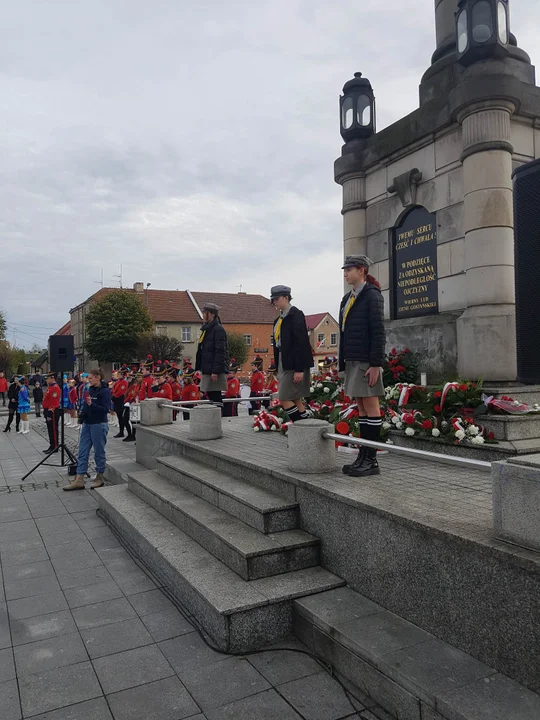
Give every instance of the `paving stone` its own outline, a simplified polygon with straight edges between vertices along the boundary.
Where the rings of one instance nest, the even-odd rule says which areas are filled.
[[[362,648],[362,657],[371,656],[375,658],[388,653],[433,639],[430,634],[392,613],[387,611],[356,619],[351,622],[340,624],[336,637],[343,644],[354,651],[356,646]]]
[[[49,560],[42,560],[44,561],[30,562],[22,565],[5,567],[3,569],[4,582],[11,582],[19,580],[24,580],[30,578],[36,578],[43,577],[47,575],[54,575],[54,570]]]
[[[95,699],[87,701],[49,712],[32,717],[32,720],[113,720],[105,698],[100,697]]]
[[[248,660],[273,686],[321,672],[322,667],[315,659],[297,650],[308,651],[303,644],[297,641],[285,641],[276,643],[275,647],[289,647],[294,651],[274,650],[247,656]]]
[[[129,595],[128,600],[140,616],[152,614],[165,610],[175,609],[173,603],[158,589],[137,594]]]
[[[0,680],[5,681],[15,679],[16,676],[15,671],[15,667],[13,659],[13,651],[11,647],[0,650]]]
[[[153,645],[130,650],[94,660],[93,665],[106,695],[112,693],[152,681],[172,676],[174,672],[157,645]]]
[[[191,666],[201,667],[214,664],[225,660],[228,656],[216,652],[206,645],[196,632],[191,633],[159,643],[159,646],[177,673],[181,675],[183,671]]]
[[[163,720],[181,720],[188,717],[193,720],[193,714],[198,713],[199,708],[189,694],[186,689],[177,677],[168,678],[109,695],[107,699],[113,712],[115,720]]]
[[[68,665],[71,665],[88,660],[88,654],[78,632],[54,637],[18,646],[14,648],[15,659],[18,677],[30,674],[39,673]]]
[[[84,557],[86,553],[92,552],[93,548],[83,534],[78,534],[76,538],[70,543],[54,545],[47,545],[47,551],[51,560],[60,559],[60,558],[71,559],[74,567],[77,567],[77,562],[80,558]]]
[[[68,514],[68,511],[62,503],[58,502],[56,504],[48,506],[43,506],[37,505],[34,507],[30,506],[30,510],[31,514],[34,519],[39,518],[52,517],[60,515],[64,515]]]
[[[100,558],[93,550],[83,553],[76,549],[69,553],[65,553],[60,557],[52,558],[52,563],[57,573],[68,573],[77,570],[99,566],[103,564]]]
[[[44,549],[44,544],[38,533],[37,535],[12,541],[0,541],[0,551],[2,558],[2,562],[4,562],[6,558],[10,557],[15,554],[22,553],[38,548]]]
[[[5,523],[0,525],[0,544],[13,542],[20,540],[26,540],[39,539],[39,533],[34,521],[30,519],[28,520],[22,520],[15,523]]]
[[[120,546],[120,547],[109,548],[97,550],[96,551],[99,556],[101,560],[105,565],[109,565],[121,561],[126,561],[130,558],[129,553]]]
[[[18,720],[22,717],[19,696],[18,685],[16,680],[8,680],[10,681],[0,682],[0,704],[2,720]]]
[[[121,544],[114,536],[106,537],[99,537],[95,538],[90,541],[92,545],[96,551],[114,549],[122,548]]]
[[[60,590],[56,592],[40,595],[38,600],[34,597],[30,597],[8,602],[8,611],[11,621],[18,619],[23,619],[67,609],[68,607],[64,594]]]
[[[11,629],[14,646],[30,643],[49,638],[68,634],[77,631],[77,627],[69,610],[66,610],[24,619],[12,619],[11,624]]]
[[[77,524],[69,515],[38,518],[35,521],[37,527],[43,537],[49,537],[56,535],[62,535],[68,532],[74,532],[80,529]]]
[[[2,555],[2,564],[5,569],[12,566],[20,566],[26,564],[44,561],[50,559],[45,547],[39,547],[24,552],[11,554],[6,556]]]
[[[263,720],[302,720],[301,716],[274,690],[272,689],[251,696],[226,705],[217,709],[209,710],[206,713],[207,720],[237,720],[246,719],[254,720],[258,719]]]
[[[139,618],[132,618],[116,623],[98,626],[80,633],[91,659],[154,643],[155,642]]]
[[[48,576],[5,582],[5,591],[7,600],[14,600],[23,598],[27,598],[44,594],[48,594],[60,591],[60,587],[56,578],[53,574]]]
[[[18,504],[3,504],[0,507],[0,524],[8,522],[14,522],[27,519],[31,519],[32,517],[28,508],[26,505]]]
[[[94,567],[90,567],[57,573],[57,578],[62,589],[65,590],[91,585],[102,582],[107,582],[112,579],[104,565],[99,565]]]
[[[10,625],[7,611],[7,607],[6,603],[0,603],[0,649],[11,647],[11,638]]]
[[[75,608],[100,602],[114,599],[122,597],[123,593],[114,581],[108,581],[80,588],[76,588],[64,591],[68,603],[71,608]]]
[[[102,692],[96,676],[90,662],[81,663],[23,677],[19,679],[19,687],[23,712],[25,717],[43,713],[101,696]]]
[[[151,590],[156,588],[155,583],[131,560],[127,563],[112,563],[107,566],[109,572],[115,581],[120,587],[126,595],[130,595]]]
[[[107,625],[125,620],[136,616],[135,610],[125,598],[118,598],[110,601],[102,602],[77,608],[73,610],[73,617],[80,631],[103,625]]]
[[[320,673],[286,683],[279,686],[279,691],[294,708],[307,720],[336,720],[355,713],[357,709],[351,703],[346,694],[339,684],[325,672]]]
[[[144,624],[150,632],[155,642],[159,642],[182,635],[193,632],[194,628],[181,614],[177,609],[173,608],[144,616],[142,620]]]

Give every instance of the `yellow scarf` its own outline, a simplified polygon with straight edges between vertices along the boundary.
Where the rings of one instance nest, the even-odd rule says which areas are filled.
[[[206,330],[202,332],[200,337],[199,339],[199,343],[200,345],[203,341],[206,333]]]
[[[347,305],[343,313],[342,324],[342,331],[344,331],[347,318],[350,311],[355,302],[356,298],[351,292],[351,295]]]
[[[281,316],[277,321],[274,331],[274,337],[276,344],[279,340],[281,331],[281,327],[283,322],[283,318]]]

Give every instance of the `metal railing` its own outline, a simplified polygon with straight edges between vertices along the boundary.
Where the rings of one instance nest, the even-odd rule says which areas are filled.
[[[485,472],[491,472],[491,463],[484,461],[477,460],[427,451],[395,445],[370,441],[360,438],[356,438],[335,433],[324,432],[323,437],[329,440],[341,442],[344,444],[350,444],[364,446],[397,453],[422,459],[430,460],[446,464],[470,468]]]

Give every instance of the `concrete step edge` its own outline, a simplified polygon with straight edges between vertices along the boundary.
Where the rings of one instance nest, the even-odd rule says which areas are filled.
[[[294,601],[294,625],[296,634],[311,649],[332,663],[336,671],[377,702],[394,716],[418,720],[428,717],[434,720],[477,720],[481,717],[535,720],[540,716],[540,695],[382,607],[348,587],[344,587]]]

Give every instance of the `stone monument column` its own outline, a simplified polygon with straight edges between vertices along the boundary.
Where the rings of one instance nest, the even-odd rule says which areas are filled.
[[[457,321],[458,371],[462,378],[508,381],[516,380],[515,298],[514,287],[512,165],[513,148],[510,142],[510,121],[515,108],[511,101],[495,100],[471,103],[459,112],[458,119],[462,126],[463,150],[461,157],[463,168],[464,194],[464,209],[466,310]]]
[[[365,175],[361,173],[354,176],[348,176],[339,180],[343,188],[343,203],[342,210],[344,230],[344,256],[355,254],[367,254],[366,206],[365,185]]]

